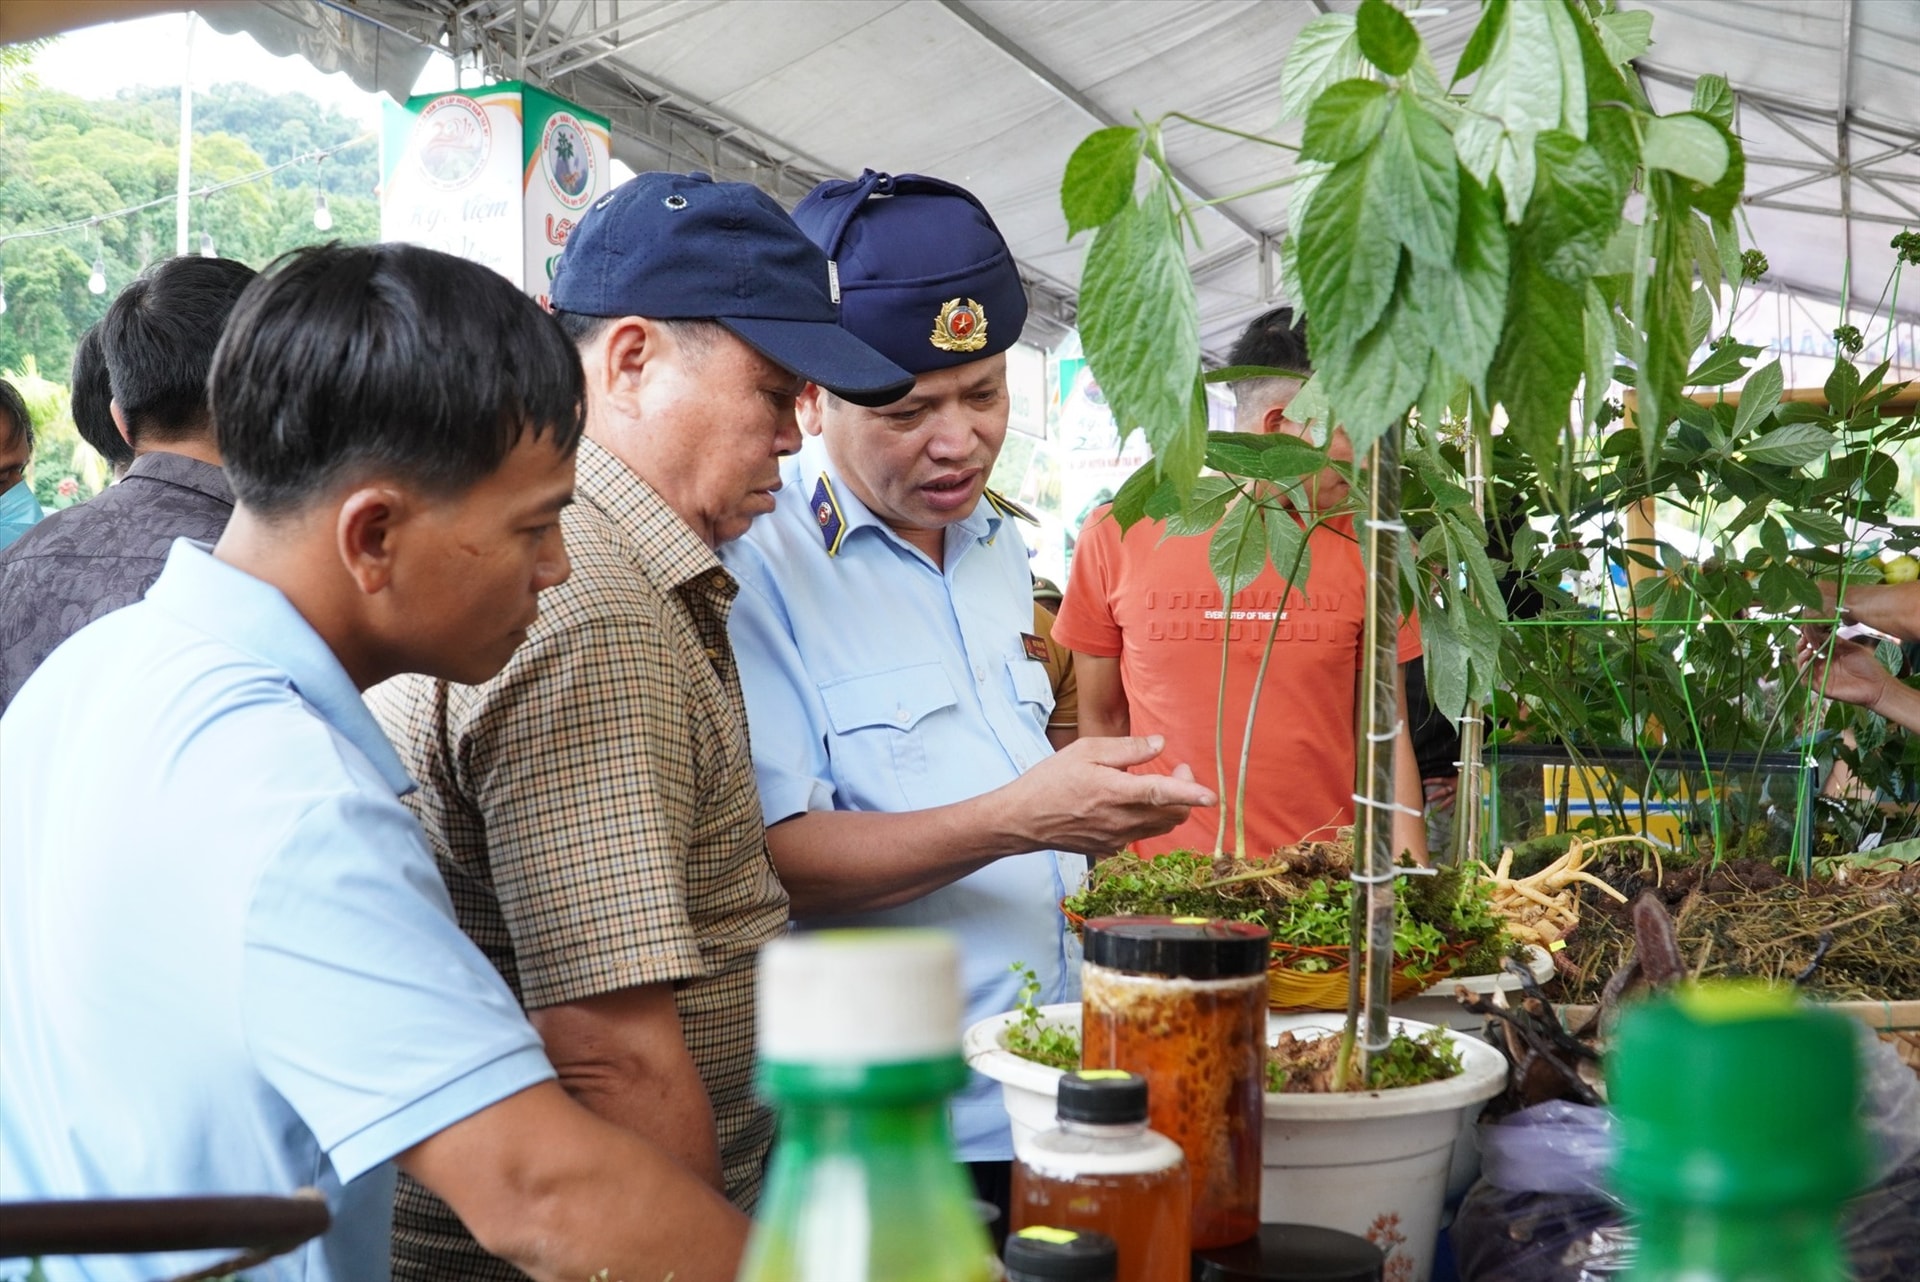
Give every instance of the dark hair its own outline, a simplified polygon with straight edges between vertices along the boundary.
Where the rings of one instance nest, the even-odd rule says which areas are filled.
[[[133,441],[162,441],[201,436],[208,430],[207,378],[219,338],[236,301],[257,273],[243,263],[227,259],[184,256],[163,260],[136,279],[117,296],[99,326],[113,394]]]
[[[498,273],[466,260],[401,242],[347,247],[337,243],[293,251],[270,266],[237,306],[216,355],[209,385],[219,451],[235,494],[251,510],[270,517],[297,509],[345,480],[381,473],[435,493],[459,493],[495,471],[526,430],[549,439],[557,451],[574,449],[584,426],[583,378],[577,353],[553,319]]]
[[[1229,352],[1228,364],[1234,366],[1257,366],[1292,371],[1303,380],[1312,374],[1305,324],[1296,325],[1291,307],[1279,307],[1268,311],[1251,322]]]
[[[24,435],[26,448],[30,456],[34,445],[34,435],[32,417],[21,394],[10,382],[0,379],[0,418],[7,419],[4,434],[0,434],[0,441],[10,447],[17,443]]]
[[[117,469],[128,465],[135,459],[132,448],[120,433],[111,413],[112,392],[100,326],[96,324],[85,332],[76,346],[70,374],[72,419],[82,439]]]

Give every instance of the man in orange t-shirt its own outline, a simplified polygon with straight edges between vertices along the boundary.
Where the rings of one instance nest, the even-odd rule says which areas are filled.
[[[1075,653],[1082,735],[1160,734],[1166,738],[1162,760],[1190,762],[1198,782],[1217,789],[1226,818],[1224,841],[1232,849],[1234,787],[1254,681],[1270,626],[1279,628],[1256,715],[1244,806],[1248,858],[1265,858],[1275,849],[1354,821],[1356,718],[1367,580],[1351,515],[1325,520],[1309,537],[1310,564],[1303,591],[1296,587],[1281,608],[1282,577],[1270,564],[1234,601],[1230,619],[1223,617],[1220,590],[1209,565],[1206,536],[1164,538],[1164,523],[1143,519],[1123,536],[1104,505],[1091,514],[1081,534],[1053,636]],[[1234,347],[1229,364],[1309,370],[1304,331],[1294,327],[1290,309],[1280,308],[1257,318]],[[1256,378],[1235,384],[1237,420],[1245,430],[1305,435],[1306,429],[1286,418],[1286,408],[1303,383],[1303,378]],[[1213,851],[1223,811],[1198,809],[1166,836],[1134,843],[1146,856],[1184,848]],[[1417,813],[1423,794],[1410,736],[1404,726],[1395,743],[1396,801]],[[1345,502],[1348,484],[1329,468],[1307,483],[1308,503],[1321,512]],[[1427,851],[1421,818],[1395,813],[1394,846],[1425,863]],[[1221,626],[1229,628],[1223,747],[1225,779],[1215,765],[1215,713],[1222,663]],[[1402,665],[1421,654],[1417,619],[1410,617],[1401,626],[1397,655]],[[1335,430],[1328,448],[1333,460],[1350,463],[1353,454],[1345,433]],[[1404,668],[1399,675],[1401,708],[1405,700]]]

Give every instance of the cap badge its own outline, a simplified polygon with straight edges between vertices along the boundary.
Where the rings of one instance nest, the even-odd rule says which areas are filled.
[[[987,342],[987,318],[983,307],[976,300],[955,298],[942,305],[930,339],[933,346],[940,350],[952,352],[974,352],[983,349]]]

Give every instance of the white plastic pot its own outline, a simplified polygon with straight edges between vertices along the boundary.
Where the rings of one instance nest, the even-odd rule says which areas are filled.
[[[1464,1066],[1462,1073],[1446,1081],[1384,1091],[1339,1094],[1267,1094],[1264,1099],[1262,1221],[1306,1223],[1360,1234],[1388,1252],[1386,1282],[1426,1282],[1430,1275],[1453,1149],[1473,1113],[1505,1085],[1507,1066],[1503,1055],[1478,1039],[1447,1030]],[[1342,1023],[1338,1015],[1271,1015],[1269,1033],[1322,1031],[1337,1036]],[[1418,1034],[1433,1026],[1396,1018],[1393,1031]]]
[[[1386,1091],[1332,1095],[1268,1095],[1264,1097],[1262,1221],[1317,1225],[1360,1234],[1388,1251],[1387,1282],[1428,1282],[1454,1145],[1484,1102],[1504,1087],[1507,1063],[1498,1051],[1473,1037],[1448,1030],[1464,1071],[1448,1081]],[[1016,1140],[1053,1125],[1060,1071],[1025,1060],[1004,1049],[1004,1034],[1020,1015],[1012,1011],[975,1024],[965,1034],[963,1049],[969,1066],[1000,1083]],[[1339,1015],[1269,1015],[1269,1036],[1320,1029],[1338,1035]],[[1041,1007],[1041,1016],[1048,1025],[1078,1029],[1081,1009],[1077,1003]],[[1432,1026],[1396,1018],[1393,1030],[1417,1035]]]
[[[1397,1018],[1437,1024],[1461,1031],[1478,1031],[1484,1018],[1469,1012],[1456,1000],[1455,990],[1462,986],[1483,997],[1504,992],[1509,1003],[1517,1002],[1521,987],[1521,979],[1509,972],[1503,971],[1496,974],[1448,977],[1414,996],[1392,1004],[1389,1015]],[[1553,959],[1546,949],[1530,945],[1526,950],[1528,968],[1537,983],[1544,984],[1554,976]]]
[[[1008,1012],[977,1023],[967,1030],[963,1039],[963,1054],[970,1067],[1001,1084],[1015,1144],[1055,1125],[1056,1099],[1062,1070],[1047,1067],[1008,1052],[1004,1044],[1005,1031],[1020,1019],[1020,1012]],[[1039,1007],[1043,1023],[1079,1031],[1082,1007],[1078,1002]]]

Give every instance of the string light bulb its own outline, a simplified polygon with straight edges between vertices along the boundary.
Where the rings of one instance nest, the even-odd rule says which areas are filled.
[[[333,220],[324,191],[316,190],[313,217],[313,224],[316,230],[324,233],[330,231],[333,226]]]
[[[103,295],[106,291],[105,263],[104,256],[97,256],[93,264],[91,273],[87,286],[90,293],[94,295]]]
[[[200,244],[199,255],[204,258],[213,258],[218,257],[213,237],[210,232],[203,230],[200,237]]]

